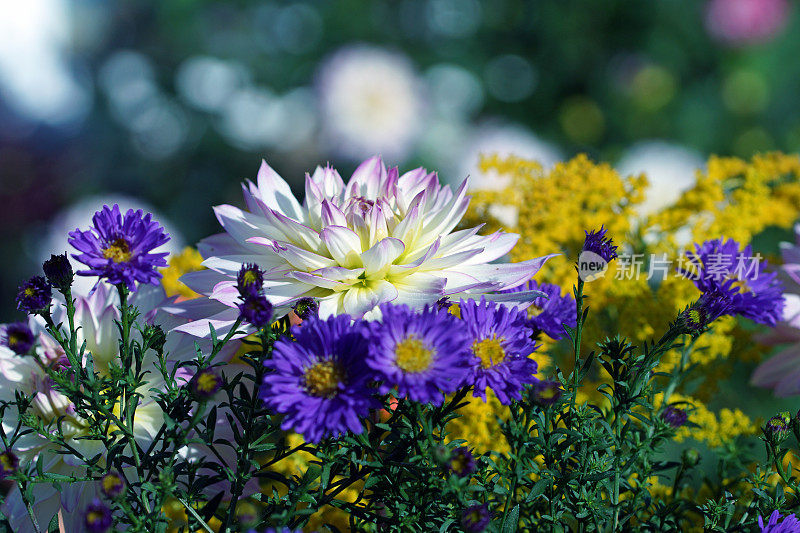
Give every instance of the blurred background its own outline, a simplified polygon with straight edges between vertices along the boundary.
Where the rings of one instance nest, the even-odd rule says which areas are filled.
[[[173,234],[175,249],[219,230],[210,206],[225,203],[240,204],[240,180],[254,177],[263,157],[288,180],[301,198],[303,173],[329,160],[347,177],[358,161],[376,153],[404,169],[420,165],[439,170],[442,179],[454,183],[473,173],[480,152],[514,152],[549,164],[580,152],[614,163],[625,174],[647,170],[661,192],[673,192],[690,182],[708,154],[749,156],[760,150],[800,150],[800,78],[798,8],[787,0],[573,0],[562,2],[509,0],[289,1],[126,0],[0,0],[0,256],[0,311],[10,320],[16,286],[39,267],[40,260],[67,249],[66,232],[89,224],[90,215],[106,201],[153,210]]]

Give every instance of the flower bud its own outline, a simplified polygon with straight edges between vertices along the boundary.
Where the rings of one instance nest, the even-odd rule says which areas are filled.
[[[782,412],[768,420],[763,431],[770,441],[774,443],[782,442],[787,436],[791,421],[791,417],[788,412]]]
[[[51,258],[47,260],[43,263],[43,270],[48,281],[52,286],[60,290],[62,293],[71,287],[74,277],[73,270],[66,253],[59,255],[51,255]]]

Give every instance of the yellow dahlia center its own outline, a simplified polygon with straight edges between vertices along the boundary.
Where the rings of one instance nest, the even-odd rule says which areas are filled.
[[[304,382],[307,391],[314,396],[328,398],[333,398],[337,393],[340,383],[344,383],[345,375],[344,369],[338,364],[329,360],[316,363],[305,371]]]
[[[501,343],[505,339],[493,337],[474,342],[472,348],[474,354],[480,358],[482,368],[487,369],[499,364],[503,361],[506,355]]]
[[[413,373],[425,371],[431,366],[433,359],[433,352],[420,340],[413,336],[409,336],[404,340],[397,344],[395,349],[396,361],[397,366],[404,371]]]
[[[127,262],[131,259],[131,254],[130,247],[127,241],[121,237],[114,240],[107,248],[103,250],[103,255],[105,259],[110,259],[116,263]]]

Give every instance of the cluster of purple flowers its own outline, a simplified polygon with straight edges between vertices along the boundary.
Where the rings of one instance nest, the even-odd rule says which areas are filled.
[[[263,272],[256,264],[244,264],[239,271],[237,278],[237,287],[241,301],[238,307],[242,320],[258,328],[262,328],[269,324],[273,314],[273,308],[271,304],[263,294],[264,276]]]
[[[678,271],[691,280],[703,294],[699,300],[682,314],[683,322],[690,332],[700,332],[718,317],[725,315],[739,315],[758,323],[773,326],[782,318],[784,305],[783,286],[774,272],[764,272],[767,266],[766,261],[754,262],[752,249],[749,245],[740,250],[740,244],[733,240],[714,239],[695,246],[695,252],[687,252],[688,264]]]
[[[538,347],[532,339],[533,332],[526,311],[484,300],[463,300],[459,302],[460,319],[443,308],[427,307],[421,312],[415,312],[405,305],[381,304],[382,321],[353,321],[349,315],[332,316],[325,320],[312,317],[291,331],[294,340],[284,337],[275,343],[271,359],[265,362],[269,370],[261,389],[261,397],[272,410],[284,414],[283,427],[297,431],[313,442],[349,431],[360,433],[363,429],[361,419],[382,406],[374,392],[386,393],[394,389],[399,396],[417,402],[441,405],[446,395],[466,386],[473,386],[473,396],[485,398],[487,388],[491,388],[503,404],[520,399],[524,386],[538,383],[536,362],[529,357]]]

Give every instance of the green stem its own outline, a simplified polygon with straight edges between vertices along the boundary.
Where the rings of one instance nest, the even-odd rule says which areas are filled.
[[[576,397],[578,389],[580,385],[579,381],[580,353],[583,322],[583,298],[584,281],[579,276],[577,281],[576,298],[576,308],[577,312],[576,327],[573,344],[574,346],[574,388],[571,405],[573,413],[576,405]]]

